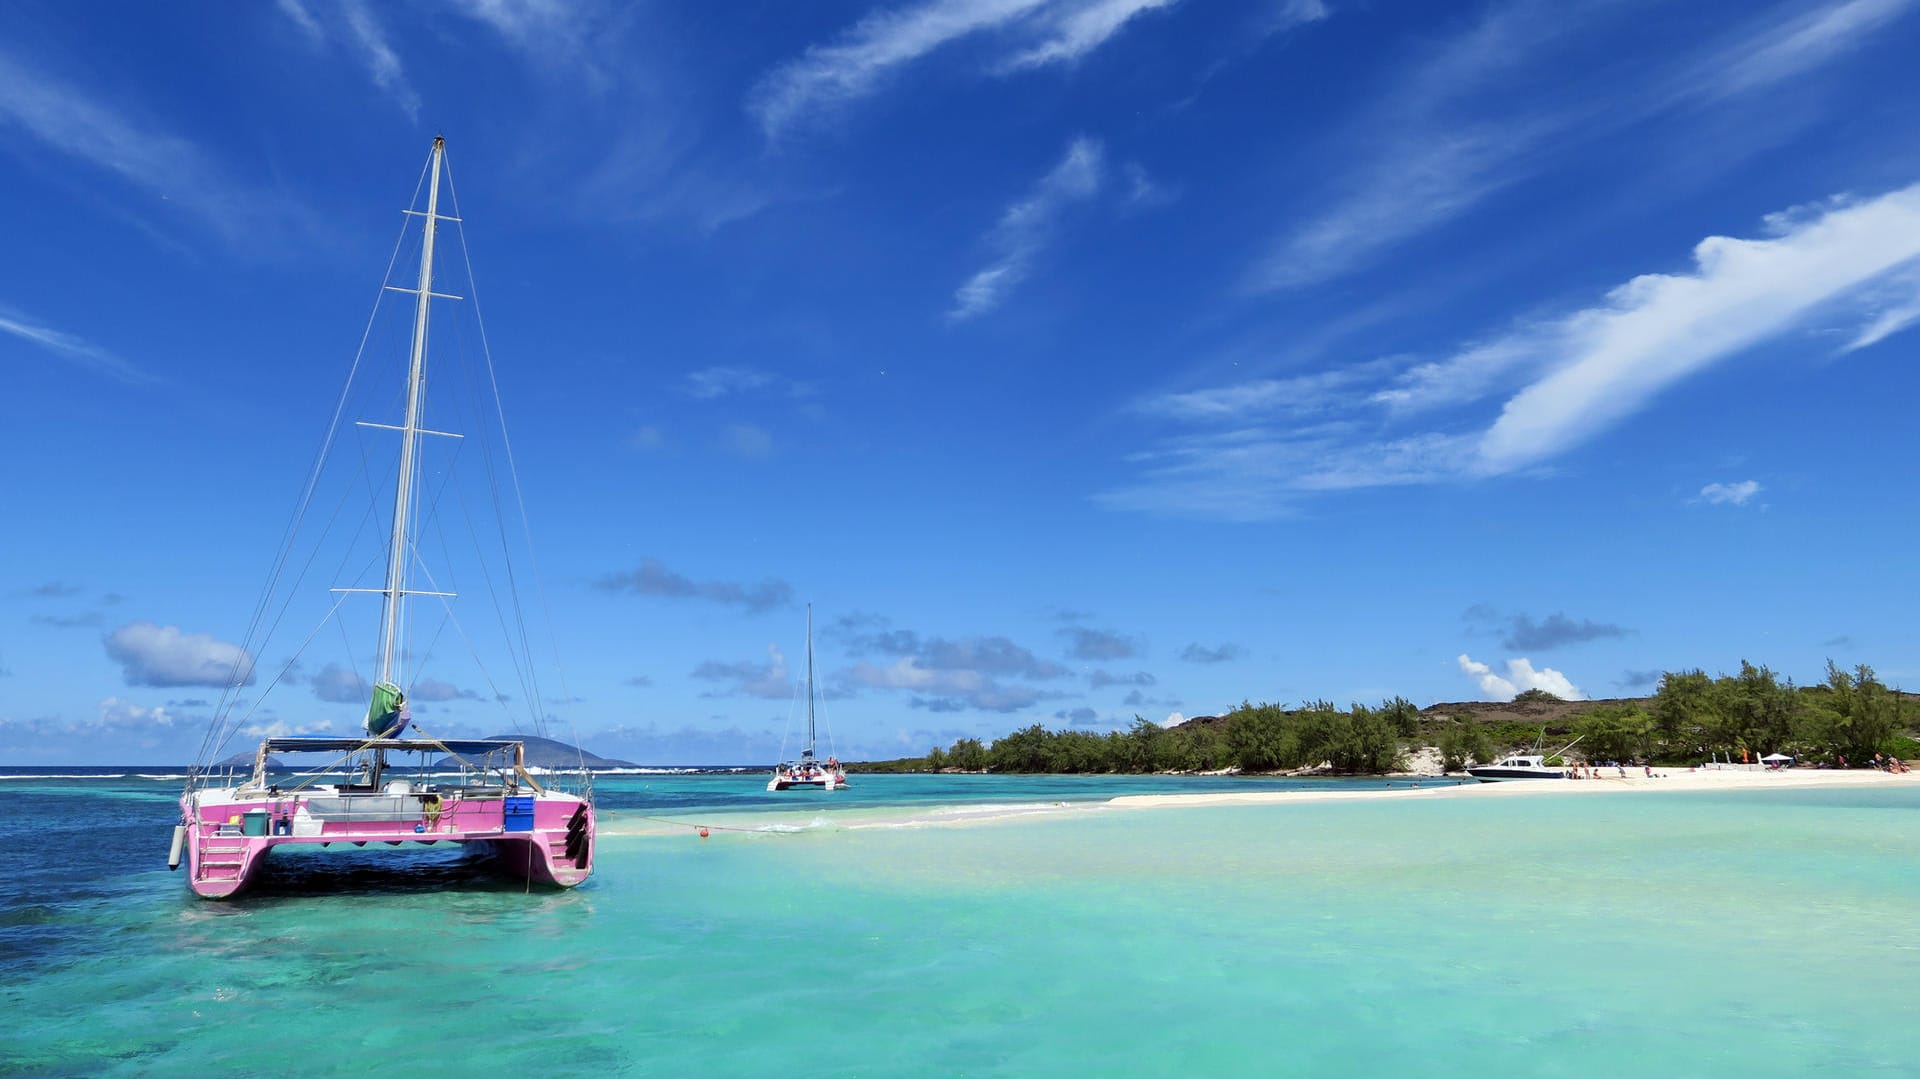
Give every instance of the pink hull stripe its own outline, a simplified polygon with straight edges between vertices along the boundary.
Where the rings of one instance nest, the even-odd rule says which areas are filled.
[[[275,847],[343,843],[366,845],[423,842],[462,844],[480,842],[491,846],[501,871],[511,878],[545,886],[572,887],[585,881],[592,873],[596,836],[593,810],[588,806],[582,857],[567,856],[568,824],[583,803],[573,798],[537,799],[531,831],[505,831],[504,803],[499,799],[449,799],[443,812],[398,819],[368,820],[303,820],[296,815],[307,803],[304,797],[285,797],[252,802],[211,805],[204,808],[211,818],[190,826],[185,855],[191,889],[204,898],[227,898],[241,893],[255,879],[268,853]],[[248,812],[266,812],[268,836],[242,835]],[[192,822],[194,806],[183,798],[183,816]],[[303,834],[292,834],[297,822]]]

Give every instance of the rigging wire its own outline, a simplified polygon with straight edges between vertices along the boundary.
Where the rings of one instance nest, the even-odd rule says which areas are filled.
[[[223,727],[227,725],[245,674],[251,674],[250,650],[265,640],[256,641],[256,635],[284,569],[335,436],[385,292],[385,286],[406,236],[406,223],[403,217],[402,226],[354,357],[321,446],[312,464],[306,486],[284,530],[280,547],[269,571],[267,582],[255,607],[215,710],[215,719],[204,736],[199,753],[200,763],[208,763],[208,751]],[[413,196],[417,201],[419,189],[425,182],[427,165],[423,165]],[[217,744],[225,745],[225,738],[220,738]],[[197,768],[189,768],[190,777]]]
[[[498,388],[498,382],[487,341],[478,295],[477,283],[472,272],[469,249],[464,236],[463,215],[460,211],[450,160],[446,165],[449,194],[454,207],[457,231],[460,235],[462,257],[466,265],[469,294],[473,295],[476,322],[500,426],[502,441],[518,507],[536,592],[539,596],[553,652],[556,671],[561,683],[561,698],[567,701],[571,696],[560,659],[557,635],[554,631],[551,609],[545,592],[533,543],[523,495],[518,479],[517,468]],[[562,705],[579,765],[585,773],[584,753],[572,723],[570,706]],[[536,706],[536,716],[544,710]]]

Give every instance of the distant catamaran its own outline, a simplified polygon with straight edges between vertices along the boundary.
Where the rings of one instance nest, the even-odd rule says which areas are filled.
[[[362,737],[270,737],[261,742],[247,773],[216,778],[206,762],[193,768],[182,796],[168,864],[177,869],[184,853],[190,888],[204,898],[231,898],[255,880],[272,850],[292,846],[442,844],[483,846],[505,873],[533,884],[569,887],[585,881],[594,869],[595,823],[590,774],[583,767],[567,792],[553,774],[536,778],[526,766],[524,743],[510,739],[436,739],[420,734],[403,738],[411,716],[397,663],[409,596],[451,597],[452,593],[409,588],[408,565],[415,552],[420,436],[447,434],[422,428],[430,299],[447,297],[432,291],[436,231],[440,222],[460,219],[439,213],[445,139],[436,137],[429,158],[426,209],[405,211],[424,221],[417,287],[384,287],[416,296],[403,425],[364,424],[400,432],[400,451],[384,585],[377,589],[334,589],[338,592],[376,592],[382,596],[377,673]],[[436,774],[405,778],[389,772],[388,753],[434,754]],[[274,754],[323,754],[326,763],[305,774],[275,773]],[[218,755],[224,713],[209,736],[205,756]],[[236,669],[235,689],[247,674]]]
[[[847,786],[845,771],[836,756],[831,755],[823,762],[816,758],[816,730],[813,673],[812,614],[810,603],[807,610],[807,739],[806,748],[798,760],[786,761],[777,765],[767,787],[768,791],[781,791],[797,788],[819,788],[830,791]]]

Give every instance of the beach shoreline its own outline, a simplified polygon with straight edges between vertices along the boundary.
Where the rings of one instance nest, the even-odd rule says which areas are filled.
[[[907,807],[807,802],[785,807],[760,806],[749,809],[687,808],[669,815],[607,810],[600,831],[607,838],[661,837],[705,829],[715,834],[765,837],[891,829],[968,828],[1059,816],[1121,811],[1237,806],[1241,807],[1444,799],[1503,799],[1534,796],[1590,797],[1634,792],[1699,793],[1742,791],[1920,787],[1920,774],[1896,774],[1871,770],[1775,770],[1655,768],[1652,774],[1629,768],[1626,777],[1457,783],[1458,777],[1395,777],[1391,782],[1347,785],[1335,781],[1302,789],[1118,794],[1106,799],[1066,800],[1011,798],[1007,801]]]
[[[1855,770],[1796,769],[1766,770],[1654,768],[1650,777],[1644,769],[1627,768],[1625,776],[1575,780],[1534,779],[1419,786],[1416,778],[1406,786],[1379,789],[1222,792],[1171,794],[1119,795],[1104,804],[1120,808],[1279,804],[1307,802],[1421,798],[1506,797],[1547,794],[1586,795],[1640,791],[1675,792],[1920,786],[1920,773],[1899,774],[1867,769]]]

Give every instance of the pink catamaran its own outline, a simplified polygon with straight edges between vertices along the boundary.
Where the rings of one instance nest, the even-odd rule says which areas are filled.
[[[412,335],[402,424],[362,424],[400,433],[400,448],[383,584],[377,588],[337,588],[336,593],[371,592],[382,596],[376,672],[362,735],[343,737],[265,737],[248,767],[195,766],[186,784],[168,862],[174,869],[185,863],[191,891],[205,898],[232,898],[256,880],[271,853],[291,848],[471,845],[489,854],[500,871],[526,883],[569,888],[586,880],[594,869],[595,821],[590,772],[584,767],[565,773],[528,765],[523,741],[511,738],[437,739],[409,727],[411,712],[403,685],[408,679],[408,601],[414,597],[437,597],[451,617],[451,592],[409,588],[409,570],[415,568],[422,435],[448,435],[423,426],[430,299],[460,299],[432,291],[437,226],[460,219],[440,212],[445,140],[436,137],[427,166],[425,210],[406,211],[421,222],[419,271],[416,287],[384,289],[413,294]],[[252,712],[241,713],[237,690],[252,679],[251,661],[243,650],[202,757],[213,758]],[[311,483],[272,579],[276,581],[315,486]],[[289,681],[296,664],[291,659],[273,682]],[[305,767],[285,768],[289,757],[305,761]]]

